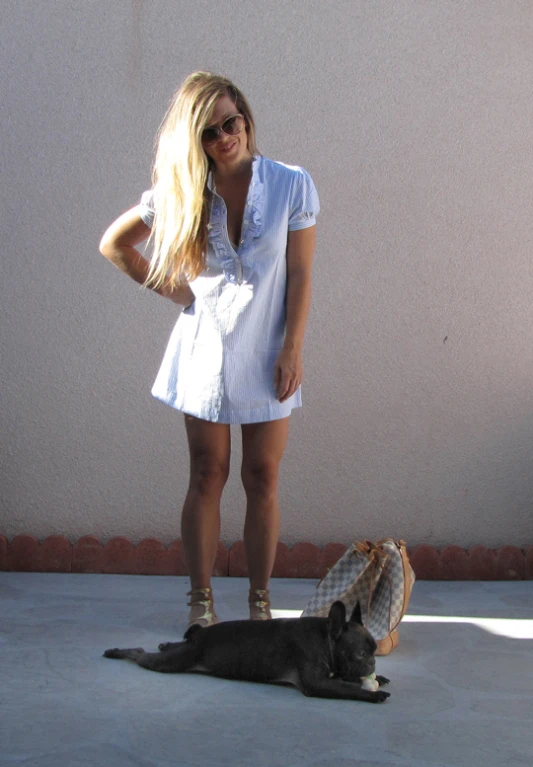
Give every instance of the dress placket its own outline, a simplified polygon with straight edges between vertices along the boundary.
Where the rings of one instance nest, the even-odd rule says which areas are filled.
[[[242,285],[247,281],[247,270],[243,265],[242,257],[249,245],[248,240],[258,237],[261,231],[260,219],[257,196],[261,186],[257,179],[257,157],[254,157],[252,174],[244,211],[240,238],[236,249],[229,239],[227,224],[227,207],[222,197],[217,192],[213,183],[211,190],[215,197],[215,201],[212,207],[209,229],[210,238],[219,259],[227,280],[233,284]]]

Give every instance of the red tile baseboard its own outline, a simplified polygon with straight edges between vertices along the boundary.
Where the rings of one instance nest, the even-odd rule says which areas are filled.
[[[10,541],[0,534],[0,571],[100,573],[159,575],[187,575],[181,541],[176,540],[166,545],[156,539],[144,539],[135,545],[125,537],[115,537],[104,544],[95,536],[85,536],[72,543],[63,535],[49,536],[41,542],[31,535],[17,535]],[[508,545],[492,550],[480,544],[467,549],[452,545],[440,549],[424,544],[409,549],[411,563],[418,580],[533,580],[533,545],[522,548]],[[346,550],[344,544],[330,543],[321,548],[307,541],[290,546],[279,542],[272,577],[295,578],[322,578]],[[229,549],[220,542],[213,574],[217,576],[247,577],[247,568],[243,541],[237,541]]]

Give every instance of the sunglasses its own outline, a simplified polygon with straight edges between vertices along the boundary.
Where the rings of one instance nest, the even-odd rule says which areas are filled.
[[[223,122],[221,126],[213,126],[205,128],[202,132],[201,136],[202,144],[207,145],[212,144],[219,140],[223,135],[234,136],[240,133],[245,128],[246,122],[244,116],[238,113],[229,117]]]

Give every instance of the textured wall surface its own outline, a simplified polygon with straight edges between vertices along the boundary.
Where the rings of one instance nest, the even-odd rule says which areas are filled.
[[[2,172],[0,347],[1,362],[0,533],[50,535],[175,539],[179,533],[179,511],[188,479],[187,452],[181,415],[151,399],[150,389],[176,316],[176,307],[131,283],[99,255],[97,245],[104,228],[149,186],[154,136],[173,91],[188,72],[202,67],[227,74],[243,88],[255,110],[260,150],[269,157],[308,168],[321,194],[314,300],[307,338],[304,409],[295,412],[281,480],[282,541],[346,542],[356,537],[402,536],[412,545],[531,543],[533,411],[532,134],[533,16],[529,1],[497,0],[473,3],[382,0],[228,1],[186,0],[47,0],[38,4],[3,0],[0,93],[3,113]],[[233,432],[233,472],[224,497],[222,538],[229,543],[242,537],[244,498],[239,482],[239,428]]]

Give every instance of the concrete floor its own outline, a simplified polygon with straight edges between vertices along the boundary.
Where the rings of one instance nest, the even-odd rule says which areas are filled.
[[[391,655],[378,660],[378,672],[391,678],[391,698],[382,705],[306,698],[295,689],[221,680],[195,675],[158,675],[129,663],[103,659],[102,650],[115,646],[141,646],[154,650],[160,641],[180,638],[185,626],[187,578],[142,576],[0,573],[0,764],[79,767],[165,766],[342,767],[350,765],[409,767],[494,766],[531,767],[533,760],[533,582],[417,582],[400,637],[400,645]],[[271,590],[278,617],[299,613],[314,590],[314,580],[274,580]],[[245,618],[246,581],[219,577],[214,584],[219,618]]]

